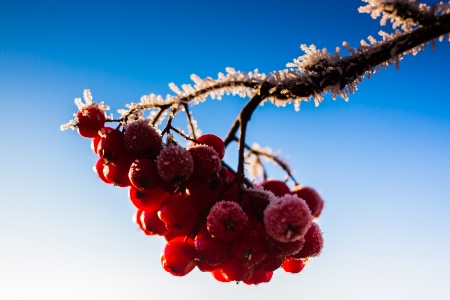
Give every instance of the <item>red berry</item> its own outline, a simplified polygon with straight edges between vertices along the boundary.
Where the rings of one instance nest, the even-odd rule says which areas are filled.
[[[170,183],[179,184],[183,182],[189,178],[193,174],[194,165],[192,157],[189,152],[184,148],[178,145],[169,145],[162,149],[156,160],[157,167],[158,173],[163,180]]]
[[[221,167],[221,160],[218,155],[216,151],[212,147],[205,145],[196,145],[188,150],[192,157],[194,164],[193,176],[200,178],[198,179],[208,180],[214,173],[218,172]]]
[[[104,176],[104,170],[105,166],[104,161],[102,158],[99,158],[96,163],[93,169],[97,174],[100,179],[104,182],[108,184],[113,184],[113,181],[112,181],[108,179]]]
[[[226,278],[223,274],[221,270],[221,268],[219,268],[212,271],[211,272],[211,273],[216,280],[220,282],[230,282],[230,280]]]
[[[199,210],[206,209],[210,204],[218,199],[222,191],[223,185],[221,177],[216,174],[207,180],[201,180],[195,177],[192,177],[185,182],[184,185],[188,193],[193,200],[197,206]]]
[[[157,211],[142,211],[142,212],[139,217],[140,217],[141,223],[141,227],[145,234],[150,235],[165,235],[168,231],[164,223],[160,220],[158,216]]]
[[[129,192],[129,197],[132,202],[136,208],[147,211],[154,211],[158,209],[165,198],[169,197],[169,193],[168,193],[160,187],[156,187],[150,190],[145,190],[141,191],[132,186],[131,185]]]
[[[228,258],[221,266],[221,270],[223,275],[227,280],[232,281],[245,281],[250,279],[253,274],[254,269],[250,268],[250,269],[244,267],[240,264],[233,260],[234,259]]]
[[[271,271],[267,271],[259,270],[255,269],[252,276],[249,280],[245,280],[244,283],[248,285],[257,285],[261,283],[265,283],[270,281],[273,275],[273,272]]]
[[[228,258],[229,254],[229,244],[223,243],[219,241],[208,236],[205,236],[201,238],[197,238],[194,242],[196,253],[196,258],[200,261],[205,262],[211,266],[216,266],[223,262],[224,260]]]
[[[281,266],[285,259],[285,256],[275,251],[269,250],[266,259],[259,263],[256,267],[256,269],[267,271],[273,271],[277,270]]]
[[[290,273],[298,273],[302,271],[305,266],[304,262],[300,259],[291,258],[288,258],[283,262],[282,266],[283,270]]]
[[[105,112],[95,103],[90,103],[86,104],[80,108],[76,116],[76,120],[79,134],[84,137],[93,138],[98,135],[98,131],[103,128],[106,120]]]
[[[186,236],[181,233],[176,232],[168,230],[164,235],[164,237],[166,241],[170,241],[178,237],[182,237]]]
[[[145,231],[142,224],[141,216],[143,212],[144,211],[137,209],[139,210],[136,210],[132,218],[133,222],[138,225],[141,230]]]
[[[150,124],[148,120],[140,119],[129,124],[125,125],[125,129],[124,138],[125,147],[129,152],[131,154],[138,157],[146,157],[155,158],[159,153],[161,149],[162,145],[162,138],[158,131]]]
[[[218,137],[212,134],[207,134],[200,136],[197,140],[200,144],[204,144],[210,146],[214,148],[218,154],[220,159],[223,159],[225,152],[225,146],[223,141]]]
[[[290,190],[286,183],[282,181],[278,180],[266,180],[260,185],[266,190],[270,191],[276,195],[274,196],[281,197],[290,193]]]
[[[175,276],[184,276],[190,272],[194,269],[196,265],[195,260],[195,251],[194,246],[190,243],[186,241],[181,237],[177,237],[167,243],[161,255],[161,263],[164,269],[165,270]]]
[[[116,164],[111,163],[104,165],[103,173],[105,178],[110,181],[112,181],[115,186],[122,187],[127,187],[131,185],[131,183],[129,179],[128,174],[131,163],[131,161],[122,160],[115,163]]]
[[[217,266],[213,266],[209,265],[206,261],[202,260],[196,260],[196,265],[198,269],[202,272],[211,272],[220,267]]]
[[[294,195],[287,194],[276,201],[271,202],[264,211],[264,222],[268,235],[277,241],[284,243],[302,239],[311,225],[312,221],[311,213],[305,201]]]
[[[260,263],[267,257],[267,252],[265,246],[261,238],[254,234],[247,232],[232,244],[231,255],[235,261],[241,265],[246,268],[251,268]]]
[[[234,240],[239,237],[247,226],[248,220],[247,216],[240,206],[236,202],[226,201],[219,201],[212,207],[207,217],[207,228],[210,233],[213,237],[225,242],[228,242]]]
[[[129,159],[129,155],[124,147],[124,143],[123,139],[124,135],[120,130],[115,129],[111,130],[103,128],[100,132],[101,139],[98,145],[97,149],[99,156],[103,158],[107,163],[115,163],[120,160]]]
[[[292,192],[292,194],[296,195],[300,198],[304,199],[311,211],[311,213],[313,217],[318,218],[320,215],[324,205],[324,201],[317,191],[312,188],[305,186],[296,186]]]
[[[164,200],[159,208],[158,213],[159,218],[163,221],[168,229],[177,233],[182,234],[188,234],[197,222],[198,220],[198,213],[193,206],[190,198],[186,195],[181,195],[175,194],[171,195]]]
[[[105,127],[101,129],[100,130],[98,135],[93,138],[92,137],[91,144],[91,148],[94,153],[98,155],[98,146],[102,138],[101,133],[102,135],[106,134],[112,130],[114,129],[110,127]]]
[[[134,187],[140,190],[148,189],[153,188],[160,187],[163,185],[162,180],[159,175],[157,169],[156,162],[150,159],[145,158],[141,158],[133,161],[130,167],[129,173],[129,177],[130,181]]]
[[[323,248],[323,244],[324,242],[323,237],[318,224],[313,222],[311,226],[305,236],[305,243],[303,247],[297,254],[293,255],[293,257],[298,258],[303,258],[319,256]]]

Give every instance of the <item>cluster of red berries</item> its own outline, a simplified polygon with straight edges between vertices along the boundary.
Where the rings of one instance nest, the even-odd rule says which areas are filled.
[[[104,112],[93,103],[81,108],[75,118],[80,135],[90,138],[93,151],[99,156],[95,169],[99,177],[106,183],[129,188],[129,198],[137,209],[134,219],[145,234],[162,236],[168,241],[161,255],[161,262],[164,269],[176,276],[184,276],[196,267],[202,272],[211,272],[215,279],[222,282],[241,281],[247,284],[257,284],[270,281],[275,270],[281,268],[287,272],[298,273],[303,269],[308,258],[319,255],[323,246],[323,238],[319,226],[314,221],[321,213],[324,201],[315,190],[309,187],[296,187],[293,191],[282,181],[268,180],[253,188],[241,188],[235,174],[221,164],[226,150],[223,141],[215,135],[208,134],[200,137],[187,149],[171,141],[163,142],[161,134],[146,120],[137,120],[125,125],[123,131],[104,126],[106,120]]]

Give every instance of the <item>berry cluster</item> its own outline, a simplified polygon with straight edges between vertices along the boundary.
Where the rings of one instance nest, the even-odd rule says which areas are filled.
[[[164,143],[162,136],[147,120],[139,119],[124,125],[122,130],[105,127],[106,118],[103,111],[93,103],[79,109],[76,120],[80,135],[90,138],[92,150],[99,156],[94,168],[101,180],[108,184],[129,188],[129,198],[137,210],[133,220],[145,234],[163,236],[167,241],[161,256],[161,264],[165,270],[176,276],[184,276],[196,267],[203,272],[210,272],[216,280],[224,282],[241,281],[247,284],[257,284],[270,281],[274,271],[280,268],[287,272],[298,273],[303,269],[308,258],[318,256],[323,248],[323,238],[319,226],[314,221],[321,213],[324,201],[315,190],[309,187],[299,186],[292,190],[281,180],[267,180],[253,187],[244,187],[241,177],[222,164],[225,148],[223,141],[215,135],[209,134],[201,136],[186,149],[169,138]]]

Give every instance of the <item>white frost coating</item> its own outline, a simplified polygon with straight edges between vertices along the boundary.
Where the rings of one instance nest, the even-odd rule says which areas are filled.
[[[94,103],[93,98],[89,89],[85,89],[83,93],[83,97],[85,102],[82,101],[81,98],[76,98],[75,97],[74,102],[77,107],[80,111],[85,105],[89,105]],[[63,131],[68,129],[72,129],[72,130],[76,129],[77,125],[76,117],[78,112],[73,114],[74,118],[66,123],[60,126],[60,130]],[[99,108],[104,111],[109,110],[110,107],[106,105],[103,102],[95,103],[95,105]]]
[[[396,3],[401,3],[409,6],[413,8],[418,10],[420,9],[418,1],[412,0],[362,0],[368,4],[366,6],[362,6],[357,10],[361,13],[369,13],[374,20],[380,17],[380,25],[385,26],[387,21],[391,22],[393,29],[400,28],[405,32],[411,31],[416,24],[410,19],[405,20],[396,15],[396,11],[391,9],[392,5]],[[425,10],[425,7],[422,8]]]
[[[244,191],[247,194],[268,200],[270,202],[278,201],[277,200],[277,198],[274,193],[268,190],[265,190],[262,185],[255,185],[254,187],[250,188],[245,188]]]
[[[254,151],[258,153],[256,154],[249,151],[248,154],[248,160],[246,160],[246,164],[248,162],[249,174],[251,178],[257,181],[262,181],[264,173],[264,169],[261,164],[264,162],[268,162],[272,163],[277,166],[280,164],[275,161],[276,159],[283,164],[283,165],[292,175],[293,171],[290,169],[288,161],[280,158],[281,152],[279,151],[275,152],[269,147],[262,148],[259,144],[255,143],[250,147]]]
[[[421,13],[427,13],[435,15],[441,15],[450,13],[450,2],[440,2],[430,7],[425,4],[420,3],[416,0],[362,0],[368,4],[366,6],[362,6],[357,10],[361,13],[369,13],[373,19],[381,17],[380,22],[382,26],[386,25],[387,21],[391,22],[393,29],[399,28],[406,33],[418,26],[411,18],[404,19],[397,15],[397,11],[393,8],[395,4],[401,4]]]
[[[87,90],[84,90],[83,96],[86,104],[89,104],[93,102],[93,98],[89,89],[85,89]]]

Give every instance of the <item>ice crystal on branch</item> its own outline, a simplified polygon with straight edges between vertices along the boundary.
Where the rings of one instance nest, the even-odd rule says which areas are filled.
[[[362,0],[368,4],[359,8],[359,12],[364,13],[368,13],[375,19],[381,17],[380,22],[382,26],[386,25],[387,21],[391,22],[394,29],[399,27],[405,32],[409,32],[415,27],[421,25],[425,26],[430,25],[432,21],[436,21],[435,16],[446,14],[450,13],[450,3],[441,2],[431,7],[415,0]]]

